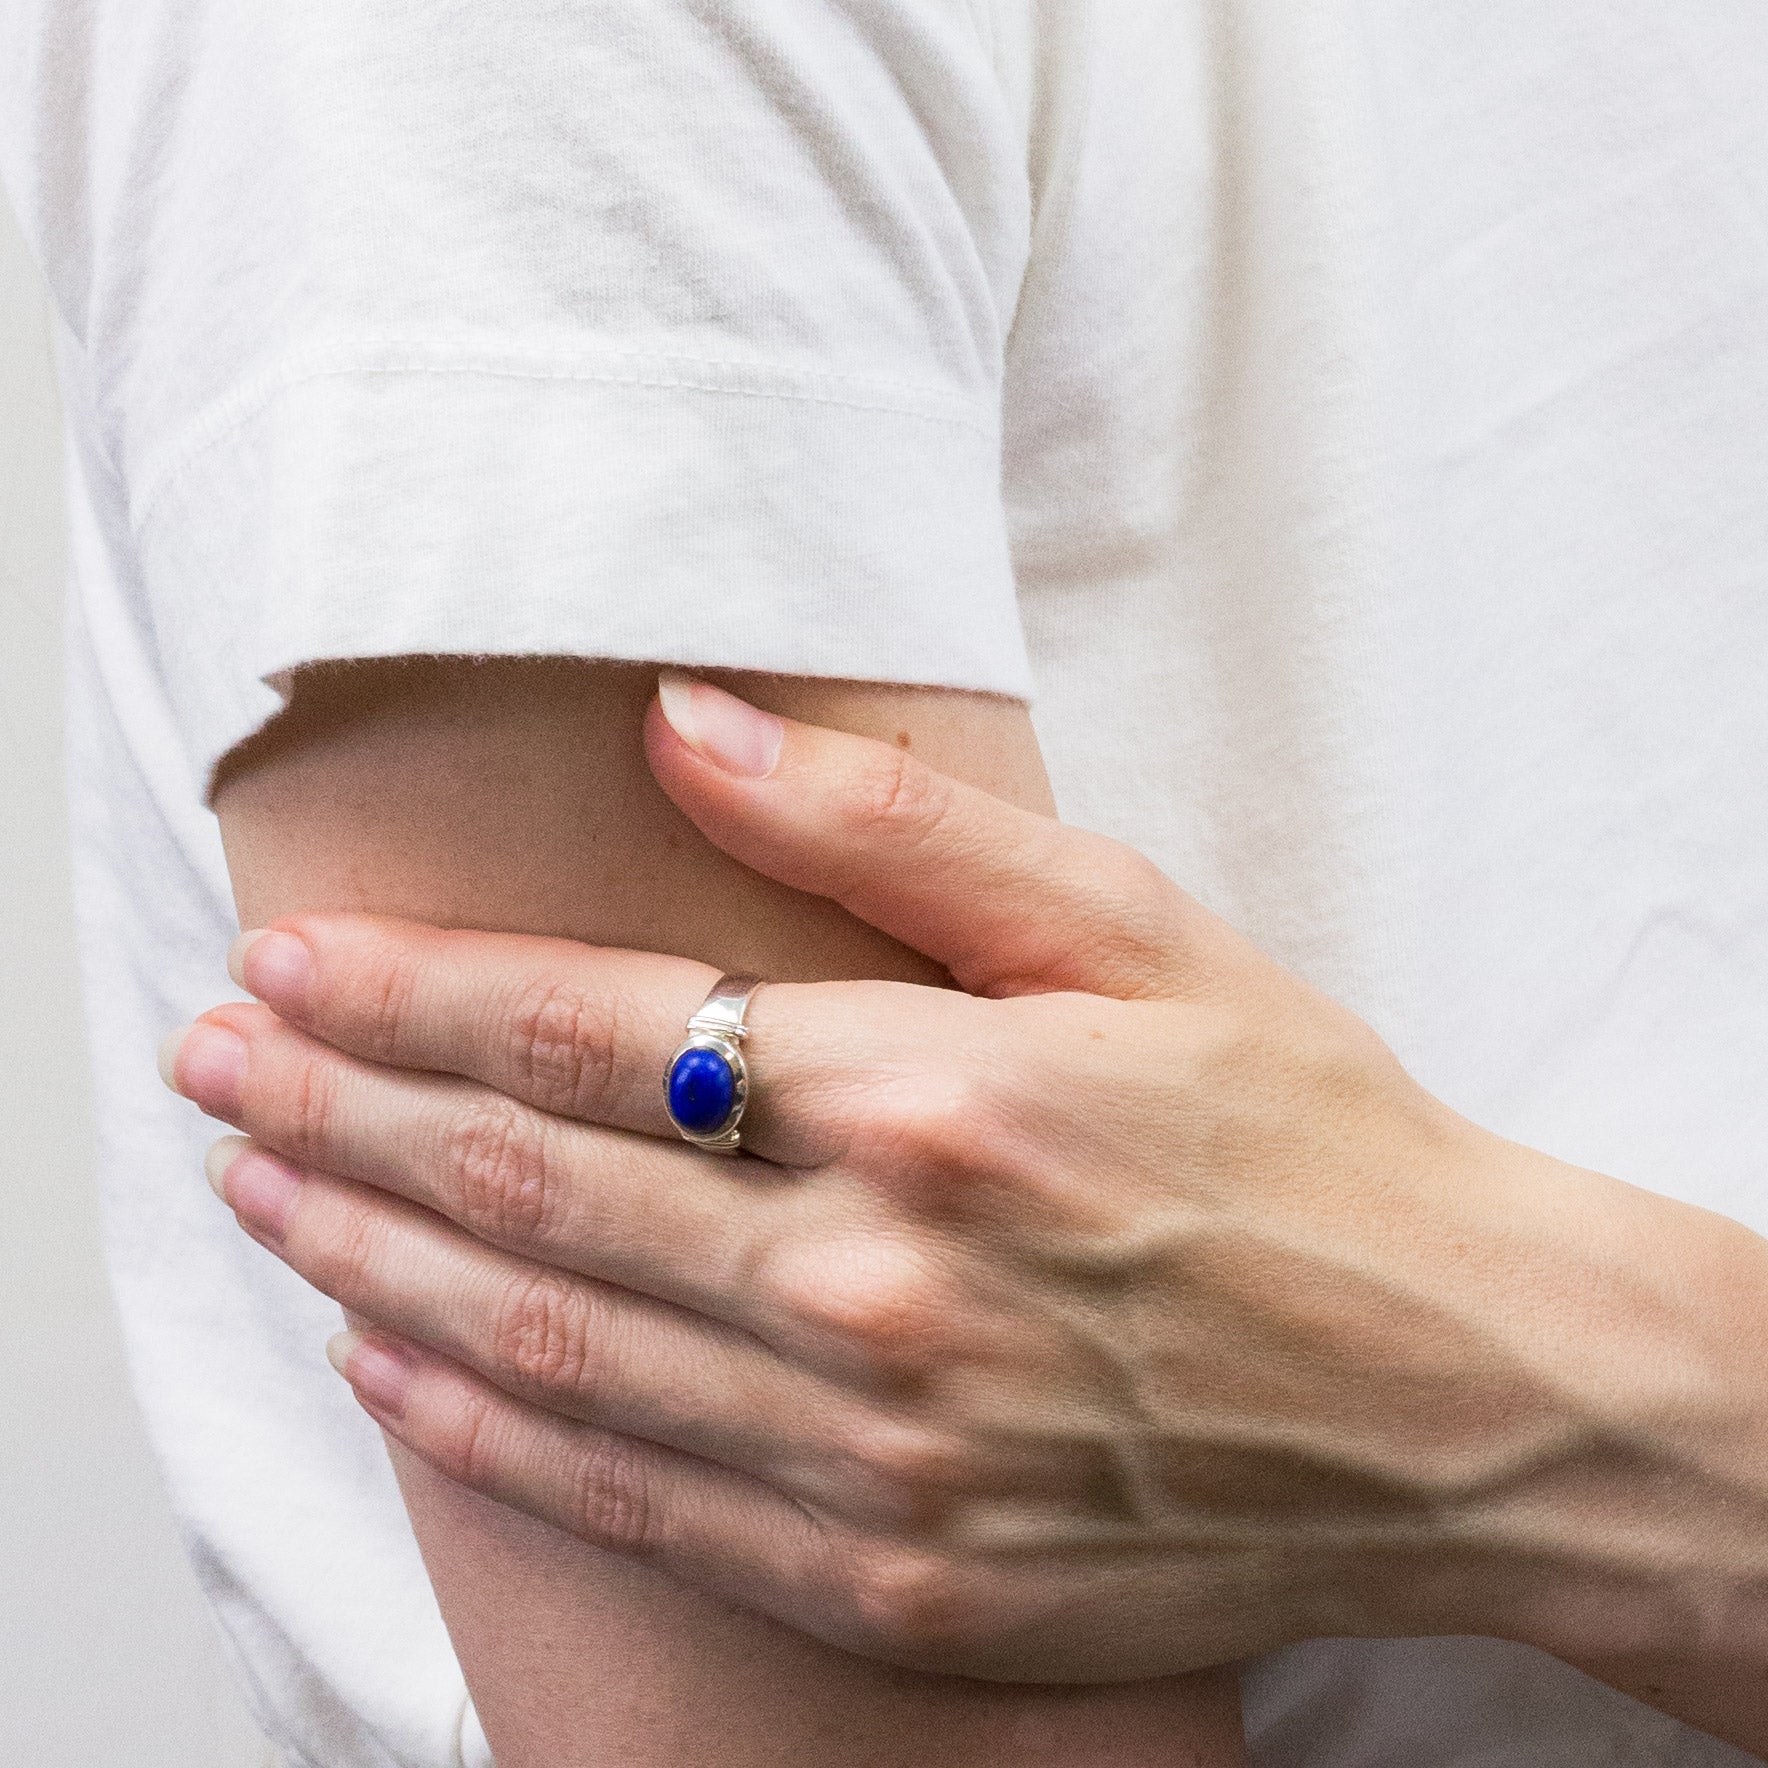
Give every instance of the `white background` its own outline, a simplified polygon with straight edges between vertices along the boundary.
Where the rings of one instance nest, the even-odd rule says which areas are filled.
[[[0,202],[0,1450],[0,1763],[10,1768],[253,1768],[269,1759],[246,1714],[188,1567],[133,1406],[101,1266],[89,1162],[88,1079],[68,904],[59,733],[60,622],[64,551],[59,430],[40,283],[4,203]]]

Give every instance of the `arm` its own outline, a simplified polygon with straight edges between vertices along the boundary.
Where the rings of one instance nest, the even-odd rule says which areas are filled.
[[[990,1487],[910,1540],[890,1539],[851,1501],[786,1578],[778,1549],[797,1532],[781,1508],[721,1530],[715,1579],[884,1658],[994,1677],[1152,1674],[1320,1635],[1488,1634],[1537,1645],[1749,1750],[1768,1747],[1768,1401],[1758,1351],[1768,1296],[1768,1244],[1737,1225],[1483,1133],[1419,1090],[1367,1028],[1284,973],[1126,850],[974,793],[876,745],[788,724],[762,771],[652,717],[652,763],[672,796],[721,847],[938,955],[969,992],[834,985],[763,991],[770,1105],[755,1147],[813,1174],[776,1209],[730,1185],[715,1212],[669,1200],[682,1220],[647,1292],[690,1290],[836,1385],[823,1299],[797,1281],[806,1248],[837,1250],[876,1290],[847,1335],[871,1343],[887,1303],[939,1328],[938,1362],[973,1378],[892,1400],[891,1415],[964,1442]],[[398,1068],[436,1068],[523,1100],[519,1029],[487,1002],[542,974],[579,1000],[613,1124],[657,1133],[648,1088],[667,1028],[606,1014],[608,955],[472,935],[474,976],[424,957],[434,933],[314,921],[297,931],[311,975],[295,989],[244,966],[253,991],[318,1045],[256,1008],[223,1010],[252,1048],[240,1087],[181,1071],[184,1089],[273,1148],[444,1209],[460,1207],[402,1152],[415,1124]],[[457,1467],[463,1419],[496,1445],[469,1462],[475,1483],[566,1522],[576,1449],[553,1415],[522,1408],[481,1310],[464,1331],[473,1373],[415,1351],[401,1380],[401,1441]],[[359,1301],[394,1297],[352,1249],[375,1220],[404,1259],[424,1256],[392,1200],[328,1178],[289,1179],[289,1261]],[[622,1175],[563,1145],[540,1149],[549,1187],[617,1220],[638,1203]],[[703,1555],[677,1470],[651,1456],[640,1482],[682,1556]],[[787,1254],[778,1287],[708,1289],[703,1277],[757,1247]],[[376,1108],[372,1137],[303,1103],[343,1072]],[[825,1049],[841,1036],[840,1080],[867,1073],[830,1130]],[[364,1011],[391,964],[408,984],[395,1027]],[[635,958],[653,991],[684,991],[668,960]],[[666,1356],[698,1368],[719,1340],[711,1328]],[[643,1332],[642,1309],[612,1309],[607,1337]],[[990,1506],[999,1489],[1022,1498],[1003,1539]],[[436,1342],[408,1305],[405,1332]],[[395,1066],[352,1069],[339,1050]],[[229,1182],[242,1221],[263,1220]]]
[[[442,922],[668,951],[782,979],[866,976],[937,980],[938,968],[832,906],[763,879],[716,851],[660,793],[643,761],[638,735],[653,671],[562,662],[403,663],[304,672],[289,713],[228,764],[216,795],[243,926],[300,910],[362,908]],[[570,1764],[864,1764],[1111,1763],[1239,1760],[1237,1691],[1223,1675],[1120,1691],[1003,1691],[870,1665],[615,1559],[466,1491],[400,1453],[395,1460],[419,1541],[501,1768],[570,1768]],[[750,678],[749,690],[783,710],[904,744],[1021,805],[1047,809],[1048,791],[1024,709],[1005,700],[881,687]]]

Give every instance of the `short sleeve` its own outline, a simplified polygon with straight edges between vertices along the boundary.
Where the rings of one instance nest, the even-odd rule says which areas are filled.
[[[1029,692],[1000,496],[1001,360],[1028,248],[1025,147],[967,0],[24,0],[5,30],[0,162],[42,259],[118,498],[145,618],[199,773],[275,711],[284,673],[312,660],[422,653],[574,654]]]

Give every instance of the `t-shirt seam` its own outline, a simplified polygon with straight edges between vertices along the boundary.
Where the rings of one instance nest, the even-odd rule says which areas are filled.
[[[912,398],[949,403],[959,397],[937,387],[890,377],[827,369],[806,369],[757,357],[715,356],[676,351],[597,347],[583,355],[614,362],[668,362],[696,368],[772,374],[801,380],[808,384],[853,385]],[[390,347],[454,350],[504,358],[530,357],[541,362],[560,360],[560,351],[503,339],[490,346],[484,337],[461,334],[380,332],[347,335],[331,339],[307,352],[311,354]]]
[[[139,540],[180,479],[204,456],[295,388],[320,379],[387,374],[477,375],[492,378],[628,386],[779,400],[895,415],[971,433],[992,444],[999,444],[999,424],[958,410],[934,411],[910,403],[908,398],[866,400],[810,384],[795,386],[748,386],[735,379],[692,378],[684,374],[648,374],[582,367],[521,368],[504,361],[421,362],[392,360],[315,366],[292,372],[283,365],[216,399],[184,429],[184,444],[174,449],[167,465],[147,475],[148,485],[130,519],[131,531]],[[671,364],[741,375],[801,376],[803,372],[763,362],[643,352],[608,352],[606,360]],[[956,402],[952,394],[855,375],[818,373],[816,381],[899,393],[949,405]],[[442,340],[382,338],[341,340],[332,350],[381,348],[396,344],[446,347]],[[506,358],[526,353],[517,349],[501,352]]]

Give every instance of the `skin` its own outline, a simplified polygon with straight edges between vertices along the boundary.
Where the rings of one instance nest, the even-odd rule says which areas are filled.
[[[940,967],[836,907],[748,871],[705,840],[659,790],[644,762],[639,734],[655,671],[571,662],[409,661],[303,672],[289,714],[229,760],[215,795],[243,925],[318,911],[369,910],[442,924],[656,949],[707,965],[802,979],[873,977],[942,984]],[[390,1445],[413,1524],[500,1768],[571,1768],[574,1764],[873,1765],[1182,1764],[1228,1768],[1242,1760],[1235,1679],[1221,1673],[1115,1689],[1007,1688],[868,1662],[485,1497],[437,1472],[395,1441]],[[986,697],[752,676],[743,688],[783,709],[917,749],[1021,805],[1047,808],[1048,787],[1022,707]]]
[[[703,834],[756,871],[835,902],[943,965],[963,989],[855,983],[768,986],[749,1013],[759,1082],[740,1158],[723,1162],[668,1140],[656,1078],[713,972],[680,959],[345,918],[298,917],[239,951],[240,976],[265,1005],[213,1013],[171,1053],[174,1084],[254,1139],[221,1150],[217,1182],[245,1228],[377,1327],[341,1347],[357,1395],[401,1442],[451,1478],[829,1641],[901,1665],[1007,1680],[1098,1680],[1169,1673],[1319,1635],[1489,1634],[1543,1647],[1757,1753],[1768,1747],[1768,1402],[1756,1347],[1768,1299],[1768,1244],[1733,1223],[1502,1141],[1420,1090],[1368,1028],[1276,966],[1128,851],[940,775],[894,746],[761,717],[700,688],[646,726],[655,777]]]

